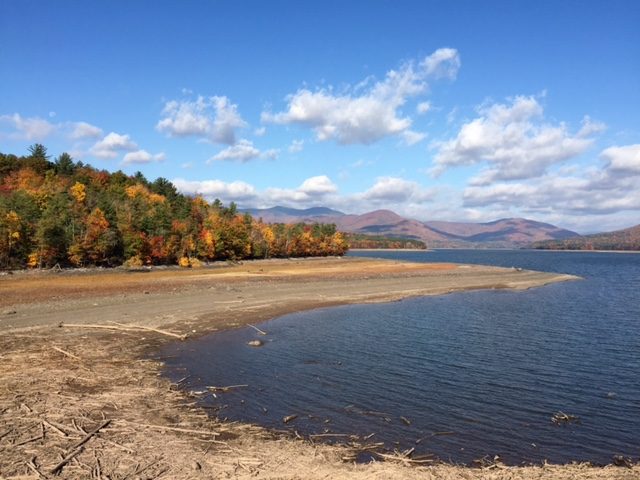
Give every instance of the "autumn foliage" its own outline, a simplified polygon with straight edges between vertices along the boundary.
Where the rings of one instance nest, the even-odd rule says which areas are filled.
[[[347,244],[334,225],[266,224],[238,211],[233,203],[226,208],[219,200],[210,203],[201,197],[189,197],[179,193],[171,182],[162,178],[149,182],[141,173],[129,177],[120,171],[113,173],[98,170],[80,162],[74,163],[66,153],[53,162],[49,161],[44,147],[37,145],[30,149],[32,155],[20,157],[0,153],[0,268],[68,266],[116,266],[124,263],[131,266],[174,264],[188,267],[211,261],[260,258],[340,255],[345,253]]]

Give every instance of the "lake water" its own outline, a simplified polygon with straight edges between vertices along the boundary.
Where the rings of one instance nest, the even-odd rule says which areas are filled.
[[[167,356],[167,374],[175,380],[189,374],[186,389],[201,390],[208,385],[250,385],[225,393],[203,395],[202,404],[220,417],[282,429],[284,415],[298,414],[298,418],[286,426],[304,435],[322,433],[375,434],[370,441],[384,442],[389,449],[415,447],[417,453],[431,453],[443,460],[466,464],[486,455],[498,454],[508,464],[583,461],[610,463],[613,455],[640,457],[640,255],[633,254],[526,251],[476,251],[444,250],[429,252],[355,252],[351,254],[426,262],[478,263],[581,275],[585,280],[552,285],[523,292],[481,291],[412,299],[386,304],[341,306],[287,315],[259,325],[269,333],[264,348],[250,348],[245,342],[258,337],[251,327],[228,331],[166,347],[160,355]],[[555,425],[550,419],[558,410],[578,417],[580,422]]]

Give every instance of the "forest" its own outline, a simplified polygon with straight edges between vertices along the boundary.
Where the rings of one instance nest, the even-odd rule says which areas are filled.
[[[119,170],[113,173],[74,161],[68,153],[62,153],[52,162],[45,146],[36,144],[29,147],[29,154],[24,156],[0,153],[0,269],[103,266],[138,266],[177,264],[184,267],[200,266],[202,262],[262,258],[343,255],[347,249],[347,242],[333,224],[266,224],[238,211],[234,202],[225,207],[219,200],[209,202],[200,196],[191,197],[180,193],[168,179],[160,178],[150,182],[139,172],[130,177]]]
[[[346,233],[344,237],[351,249],[419,249],[423,250],[427,248],[424,242],[416,239],[400,237],[394,237],[352,233]]]

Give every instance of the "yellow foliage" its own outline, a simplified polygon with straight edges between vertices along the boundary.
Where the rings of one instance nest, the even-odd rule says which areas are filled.
[[[129,268],[142,267],[144,264],[142,260],[139,255],[137,255],[130,258],[124,262],[124,266]]]
[[[189,258],[185,256],[181,257],[180,257],[178,261],[179,266],[183,268],[187,268],[191,267],[191,264]]]
[[[128,197],[133,199],[134,198],[138,196],[141,196],[146,197],[148,193],[147,189],[141,184],[135,184],[125,188],[125,193]]]
[[[27,266],[30,268],[34,268],[38,267],[40,259],[40,255],[36,252],[34,252],[28,255]]]
[[[196,258],[192,258],[188,261],[190,261],[190,266],[193,268],[199,268],[203,267],[203,263],[198,259]]]
[[[77,182],[70,188],[70,192],[73,198],[79,203],[83,203],[86,197],[86,189],[85,185],[79,182]]]

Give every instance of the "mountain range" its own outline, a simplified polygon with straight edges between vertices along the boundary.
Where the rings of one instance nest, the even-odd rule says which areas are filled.
[[[420,240],[426,243],[429,248],[508,248],[528,246],[534,242],[549,240],[563,240],[573,237],[580,236],[577,233],[548,224],[522,218],[508,218],[485,223],[476,223],[433,221],[424,222],[403,217],[389,210],[378,210],[359,215],[349,214],[323,207],[312,208],[303,210],[278,206],[266,209],[248,209],[242,210],[268,223],[290,223],[294,222],[317,223],[335,223],[338,229],[345,232],[389,236]]]
[[[625,229],[609,232],[568,238],[561,240],[550,240],[535,242],[532,246],[537,249],[588,250],[619,250],[640,251],[640,225]]]

